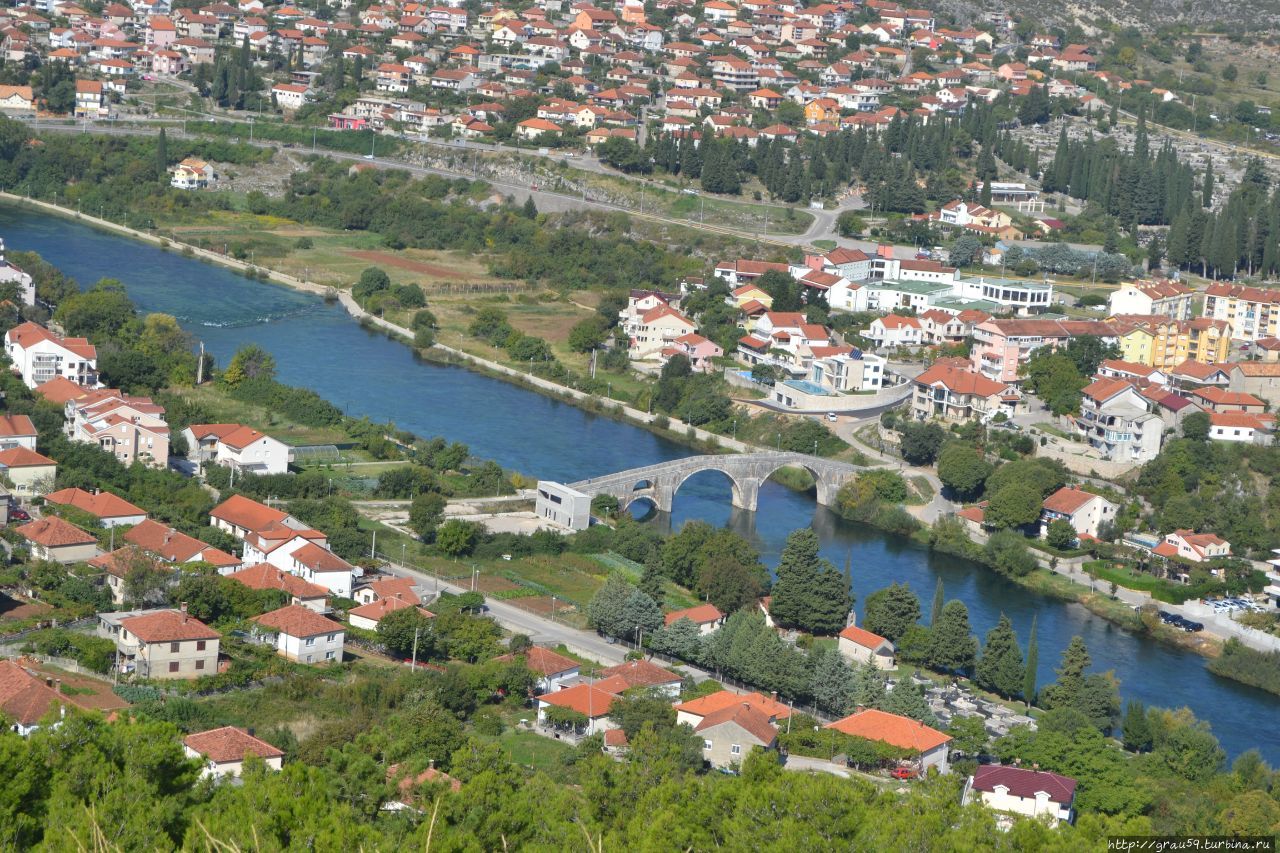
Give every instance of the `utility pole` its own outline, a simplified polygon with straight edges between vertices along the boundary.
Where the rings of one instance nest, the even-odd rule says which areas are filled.
[[[377,533],[376,528],[373,532],[371,546],[371,558],[376,559],[376,537]]]
[[[412,652],[411,670],[416,670],[416,660],[419,638],[420,628],[415,628]]]
[[[200,351],[197,369],[196,385],[199,385],[203,383],[203,374],[205,350],[203,341],[200,341]]]

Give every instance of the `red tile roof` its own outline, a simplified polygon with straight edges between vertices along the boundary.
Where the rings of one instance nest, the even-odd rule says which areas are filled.
[[[145,643],[168,642],[209,639],[219,639],[219,633],[192,616],[176,610],[163,610],[158,612],[122,619],[120,624],[127,630]]]
[[[541,675],[548,677],[576,670],[581,666],[577,661],[541,646],[533,646],[521,653],[525,658],[528,669]],[[499,660],[509,661],[517,658],[516,653],[500,656]]]
[[[54,708],[69,700],[39,678],[30,673],[16,662],[8,660],[0,660],[0,713],[22,725],[29,726],[36,723]]]
[[[785,719],[790,716],[790,710],[785,704],[756,692],[745,694],[736,694],[725,689],[713,694],[676,705],[675,709],[693,715],[703,717],[718,710],[745,702],[755,707],[775,719]]]
[[[27,415],[0,415],[0,435],[7,436],[34,436],[38,433],[33,423]]]
[[[189,735],[183,741],[186,746],[216,763],[225,763],[242,761],[247,755],[255,755],[264,759],[268,758],[283,757],[283,751],[237,727],[228,726]]]
[[[16,531],[29,541],[45,547],[55,547],[96,544],[97,538],[56,516],[49,516],[18,527]]]
[[[1073,800],[1076,787],[1076,780],[1052,772],[997,765],[979,766],[973,775],[972,788],[979,791],[993,792],[997,786],[1005,787],[1010,795],[1021,798],[1034,798],[1039,791],[1048,794],[1050,801],[1064,805],[1070,804]]]
[[[846,734],[886,743],[899,748],[913,750],[923,754],[952,740],[950,736],[931,728],[916,720],[874,709],[866,709],[832,723],[825,727]]]
[[[1007,385],[977,373],[945,364],[935,364],[915,379],[917,385],[931,386],[938,382],[953,393],[960,394],[975,395],[986,398],[999,394],[1008,389]]]
[[[632,660],[601,671],[600,675],[605,679],[621,678],[626,684],[626,689],[658,686],[681,682],[681,676],[645,660]]]
[[[862,647],[874,650],[879,648],[888,643],[887,639],[867,630],[850,624],[837,635],[842,639],[846,639]]]
[[[56,461],[24,447],[14,447],[0,452],[0,467],[11,468],[50,466],[56,465]]]
[[[104,519],[135,516],[147,516],[146,511],[109,492],[92,493],[79,488],[65,488],[46,495],[46,502],[74,507],[100,519]]]
[[[389,613],[406,608],[414,607],[415,603],[408,600],[392,597],[390,598],[382,598],[370,603],[352,609],[348,612],[348,616],[356,616],[378,622]],[[434,614],[424,609],[419,607],[419,613],[428,618],[434,618]]]
[[[329,592],[327,588],[307,581],[300,577],[284,571],[269,563],[259,563],[228,575],[232,579],[254,590],[280,589],[292,596],[300,599],[328,597]]]
[[[615,694],[606,692],[590,684],[579,684],[572,687],[539,696],[538,701],[579,712],[591,718],[597,718],[607,715],[614,701],[618,698]]]
[[[1071,486],[1064,486],[1044,500],[1043,508],[1050,511],[1070,515],[1098,496]]]
[[[728,706],[705,715],[694,729],[699,732],[704,732],[723,724],[734,723],[757,739],[761,745],[770,746],[777,738],[777,729],[772,723],[769,715],[748,702]]]
[[[252,620],[270,629],[295,637],[309,637],[344,631],[344,626],[301,605],[292,604],[256,617]]]
[[[713,605],[708,603],[689,608],[669,612],[664,615],[664,621],[667,626],[671,625],[683,618],[688,619],[696,625],[706,624],[716,622],[724,618],[724,614]]]
[[[287,513],[264,505],[241,495],[233,495],[213,509],[210,514],[212,518],[225,521],[237,527],[253,531],[264,530],[274,524],[281,522],[288,517]]]
[[[309,568],[314,572],[348,572],[352,570],[353,566],[326,548],[312,542],[307,544],[295,550],[292,555],[297,562]]]

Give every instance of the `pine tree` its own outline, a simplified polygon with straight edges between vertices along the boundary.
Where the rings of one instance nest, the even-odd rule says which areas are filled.
[[[664,603],[664,585],[665,579],[661,571],[660,560],[655,549],[653,557],[645,563],[638,585],[639,590],[650,597],[660,606]]]
[[[1033,620],[1031,625],[1022,692],[1023,698],[1028,707],[1035,702],[1038,661],[1038,644],[1036,635],[1037,617],[1033,616]]]
[[[961,672],[969,670],[974,666],[977,649],[977,641],[971,633],[967,608],[960,600],[951,600],[944,606],[940,617],[931,630],[929,645],[929,664],[931,668],[947,671]]]
[[[998,624],[987,634],[981,657],[975,669],[974,680],[981,686],[1008,698],[1015,697],[1023,687],[1025,667],[1010,620],[1002,613]]]
[[[1127,705],[1123,723],[1123,741],[1125,749],[1134,752],[1144,752],[1151,749],[1153,738],[1153,733],[1150,719],[1142,702],[1135,700],[1130,700]]]
[[[930,627],[936,626],[943,609],[944,603],[944,587],[943,580],[940,575],[936,583],[930,613]]]
[[[1202,186],[1201,197],[1201,203],[1204,208],[1210,208],[1212,204],[1215,182],[1213,166],[1213,162],[1211,158],[1206,165]]]
[[[782,627],[792,627],[818,634],[834,634],[844,627],[851,606],[845,579],[831,563],[820,556],[818,538],[812,529],[804,528],[789,534],[776,572],[777,580],[772,591],[771,616]]]
[[[1042,692],[1042,706],[1047,709],[1062,708],[1079,708],[1084,697],[1085,670],[1090,666],[1091,660],[1082,637],[1074,636],[1063,654],[1061,665],[1056,671],[1058,678],[1054,683],[1046,686]]]
[[[859,707],[868,708],[883,708],[886,696],[886,675],[870,661],[866,661],[855,670],[855,687],[853,696],[854,704]]]
[[[824,652],[820,652],[815,655],[812,672],[809,683],[809,692],[818,707],[834,716],[845,716],[853,709],[858,683],[854,670],[839,652],[831,647]]]
[[[886,712],[896,714],[920,721],[928,725],[936,724],[936,720],[921,689],[911,677],[903,676],[896,681],[893,688],[884,699],[883,708]]]

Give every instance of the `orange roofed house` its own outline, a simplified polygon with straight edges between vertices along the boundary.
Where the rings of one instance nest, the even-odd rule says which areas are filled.
[[[964,421],[977,420],[986,423],[998,413],[1015,414],[1022,398],[1017,391],[1004,383],[975,372],[954,365],[941,363],[934,365],[915,378],[911,409],[913,417],[917,420],[941,419],[947,421]]]
[[[1178,558],[1192,562],[1204,562],[1231,555],[1231,547],[1229,542],[1212,533],[1196,533],[1191,530],[1180,529],[1166,534],[1163,541],[1154,549],[1154,553],[1160,556]]]
[[[188,446],[188,458],[198,463],[211,462],[234,467],[241,471],[259,474],[278,474],[287,472],[289,461],[289,447],[282,442],[244,425],[236,424],[193,424],[182,431]]]
[[[580,683],[574,686],[538,696],[538,721],[544,725],[551,725],[548,713],[554,714],[553,709],[576,712],[586,718],[586,723],[577,728],[577,733],[587,736],[619,727],[616,723],[607,716],[618,695],[591,684]]]
[[[260,590],[278,589],[289,596],[289,603],[302,606],[319,613],[327,612],[329,608],[327,603],[329,592],[327,588],[307,581],[268,563],[260,563],[231,573],[228,577],[251,589]]]
[[[25,322],[5,332],[5,350],[12,363],[13,370],[19,373],[28,387],[33,388],[61,376],[81,386],[92,387],[97,385],[96,348],[84,338],[62,338],[33,322]]]
[[[53,713],[62,713],[67,705],[78,705],[76,697],[63,694],[55,683],[35,671],[26,669],[20,661],[0,660],[0,716],[4,717],[10,730],[24,737],[29,735],[38,728],[41,720]]]
[[[191,679],[217,674],[220,643],[220,634],[183,610],[168,609],[99,614],[98,634],[115,641],[121,672],[135,672],[142,678],[165,679]]]
[[[16,530],[29,544],[34,559],[68,564],[88,560],[98,554],[97,538],[69,522],[55,516],[48,516],[23,525]]]
[[[183,740],[184,751],[188,758],[203,760],[202,776],[213,778],[240,775],[245,759],[251,755],[260,758],[269,769],[280,771],[284,754],[282,750],[236,727],[227,726],[221,728],[190,734]]]
[[[345,630],[343,625],[300,605],[290,604],[277,610],[252,618],[257,625],[253,631],[261,640],[275,646],[278,654],[290,660],[302,663],[342,662]]]
[[[886,744],[915,753],[918,766],[922,772],[932,767],[943,773],[949,772],[948,756],[951,737],[916,720],[874,709],[865,709],[830,724],[825,727],[849,735]]]
[[[111,493],[102,491],[90,492],[77,488],[68,488],[49,493],[45,499],[47,504],[71,507],[95,517],[104,527],[135,525],[146,519],[147,515],[146,511]]]
[[[865,663],[870,662],[878,669],[889,670],[895,667],[895,648],[889,640],[874,633],[850,624],[838,634],[838,649],[841,655],[855,663]]]
[[[575,682],[579,678],[580,666],[577,661],[544,647],[535,645],[520,653],[500,656],[497,661],[511,661],[522,655],[529,669],[536,677],[535,689],[540,693],[553,693]]]

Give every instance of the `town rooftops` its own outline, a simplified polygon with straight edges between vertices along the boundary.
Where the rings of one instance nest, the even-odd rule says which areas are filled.
[[[236,557],[152,519],[147,519],[132,527],[125,535],[125,540],[170,562],[187,562],[196,559],[221,567],[239,565],[241,561]]]
[[[17,532],[29,541],[45,547],[57,547],[96,544],[96,537],[54,515],[36,520],[17,528]]]
[[[17,662],[10,660],[0,660],[0,713],[21,725],[31,726],[47,715],[55,707],[75,700],[62,694],[43,679],[29,672]]]
[[[195,640],[219,639],[219,633],[185,612],[169,609],[123,619],[120,623],[127,631],[146,643],[173,642]]]
[[[398,597],[416,603],[420,603],[420,598],[414,590],[414,580],[406,577],[389,577],[378,579],[362,585],[359,589],[367,589],[374,593],[375,598]]]
[[[242,761],[247,755],[254,755],[264,759],[270,758],[283,757],[283,751],[237,727],[227,726],[221,728],[190,734],[183,741],[188,748],[218,764]]]
[[[664,623],[669,626],[682,619],[688,619],[696,625],[702,625],[716,622],[724,618],[724,614],[713,605],[708,603],[689,608],[669,612],[664,615]]]
[[[35,392],[45,399],[61,406],[70,401],[85,396],[86,388],[63,376],[59,376],[35,387]]]
[[[241,495],[233,495],[211,510],[211,517],[251,531],[261,531],[288,518],[288,513],[267,506]]]
[[[1265,405],[1263,401],[1247,393],[1230,391],[1216,386],[1193,390],[1192,395],[1205,400],[1215,405],[1232,407],[1242,409],[1252,407],[1261,408]]]
[[[343,631],[344,626],[317,613],[306,607],[292,604],[253,618],[253,621],[269,629],[294,637],[309,637]]]
[[[330,572],[348,572],[353,570],[352,565],[331,551],[313,542],[310,542],[295,550],[292,555],[297,562],[317,573]]]
[[[1235,369],[1239,370],[1242,375],[1253,377],[1280,377],[1280,362],[1241,362],[1231,366]]]
[[[1099,496],[1071,486],[1064,486],[1044,500],[1043,505],[1044,509],[1069,516]]]
[[[327,588],[307,581],[296,575],[283,571],[270,563],[260,563],[233,573],[227,576],[254,590],[279,589],[298,599],[321,598],[327,597],[329,593]]]
[[[1051,802],[1066,805],[1072,803],[1076,786],[1076,780],[1052,772],[998,765],[979,766],[973,775],[972,789],[985,792],[994,792],[997,787],[1004,787],[1009,795],[1033,800],[1040,791],[1046,794]]]
[[[936,730],[916,720],[874,709],[865,709],[825,726],[845,734],[885,743],[899,748],[924,753],[936,748],[952,740],[950,736]]]
[[[0,467],[9,468],[48,466],[56,465],[56,461],[37,452],[24,447],[14,447],[0,452]]]
[[[111,493],[101,491],[93,493],[74,487],[59,490],[46,495],[46,502],[73,507],[101,519],[137,516],[147,516],[146,511]]]
[[[537,697],[539,701],[581,713],[592,719],[607,715],[617,697],[614,693],[606,692],[591,684],[577,684],[577,685]]]

